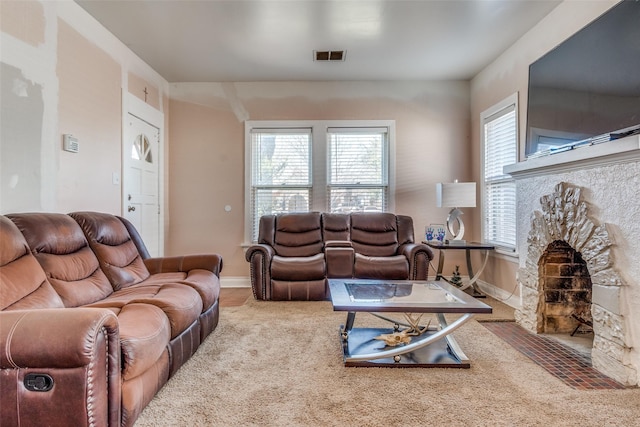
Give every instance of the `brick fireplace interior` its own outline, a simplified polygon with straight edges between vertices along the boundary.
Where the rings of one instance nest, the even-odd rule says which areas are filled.
[[[557,240],[548,245],[540,259],[539,266],[539,276],[544,297],[541,306],[542,322],[538,325],[539,333],[559,334],[566,333],[571,335],[592,333],[592,323],[591,305],[592,297],[592,284],[588,268],[580,253],[574,250],[570,245],[563,241]]]

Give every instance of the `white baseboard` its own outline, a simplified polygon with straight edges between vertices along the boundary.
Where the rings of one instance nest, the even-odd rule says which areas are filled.
[[[506,304],[515,309],[521,308],[521,300],[520,296],[512,293],[487,282],[479,280],[476,283],[482,292]]]
[[[228,277],[230,276],[224,276],[220,278],[221,288],[250,288],[251,286],[250,277],[234,276]]]

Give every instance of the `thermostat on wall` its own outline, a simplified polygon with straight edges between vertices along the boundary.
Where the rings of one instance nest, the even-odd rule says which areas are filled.
[[[74,137],[70,134],[64,134],[63,137],[63,150],[70,152],[77,153],[78,153],[79,149],[79,144],[78,139]]]

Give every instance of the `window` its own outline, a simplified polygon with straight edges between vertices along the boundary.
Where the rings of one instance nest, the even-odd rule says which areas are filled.
[[[500,249],[513,253],[516,247],[516,193],[515,180],[503,172],[503,167],[517,162],[517,94],[515,94],[481,114],[483,155],[482,180],[482,191],[483,241],[496,245]]]
[[[329,148],[328,167],[329,171],[328,184],[328,208],[332,212],[377,211],[382,212],[386,210],[388,193],[388,174],[387,169],[388,133],[386,128],[355,129],[337,128],[328,129]]]
[[[268,122],[250,122],[245,123],[246,151],[246,220],[245,238],[248,243],[257,240],[260,217],[264,215],[291,212],[322,211],[338,212],[371,211],[383,212],[392,209],[393,145],[394,121]]]
[[[298,211],[308,211],[311,204],[311,134],[310,129],[251,129],[251,136],[252,170],[251,185],[251,211],[253,215],[253,229],[257,230],[260,216],[270,214]]]
[[[144,159],[148,163],[153,163],[152,157],[151,146],[148,139],[146,135],[140,133],[136,138],[132,146],[132,150],[131,157],[134,160],[139,160]]]

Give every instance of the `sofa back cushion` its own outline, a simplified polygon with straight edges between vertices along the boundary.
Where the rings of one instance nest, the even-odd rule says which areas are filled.
[[[8,218],[0,215],[0,310],[11,310],[49,308],[64,308],[63,302],[48,281],[44,272],[31,252],[25,239],[15,224]]]
[[[329,241],[350,241],[350,214],[322,213],[323,235],[325,243]]]
[[[268,244],[273,247],[277,255],[287,257],[301,257],[312,256],[322,252],[323,248],[323,243],[321,225],[321,216],[319,212],[309,212],[307,213],[293,213],[277,215],[269,215],[261,218],[259,243],[263,243]]]
[[[79,224],[98,259],[101,267],[114,289],[118,290],[139,283],[148,278],[150,274],[144,263],[142,258],[123,223],[115,216],[110,214],[94,212],[74,212],[69,215]]]
[[[61,298],[66,307],[76,307],[92,303],[105,298],[113,292],[113,288],[101,269],[97,258],[91,249],[80,226],[69,215],[54,213],[26,213],[7,215],[21,231],[33,253],[45,272],[51,284]]]
[[[404,215],[398,215],[396,216],[398,231],[398,241],[399,245],[401,245],[415,242],[414,237],[414,230],[412,217]]]
[[[353,247],[356,253],[368,256],[391,256],[396,255],[399,246],[398,235],[398,225],[396,215],[389,213],[351,213],[351,239]]]

